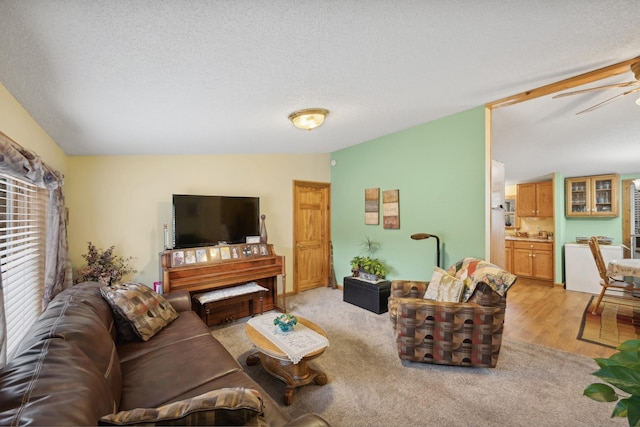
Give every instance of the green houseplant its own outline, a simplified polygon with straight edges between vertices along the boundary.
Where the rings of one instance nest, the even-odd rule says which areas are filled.
[[[594,383],[585,388],[584,395],[599,402],[617,402],[611,416],[626,417],[630,426],[640,426],[640,340],[629,340],[624,342],[617,347],[618,352],[607,358],[595,358],[596,363],[601,367],[592,374],[630,395],[626,396],[618,394],[614,388],[609,385],[600,383]]]
[[[88,242],[87,253],[82,255],[87,264],[77,269],[77,277],[80,282],[85,281],[97,281],[106,285],[117,284],[125,275],[137,272],[128,264],[134,257],[129,257],[125,258],[114,253],[116,246],[112,246],[105,250],[97,248],[92,242]]]
[[[373,256],[380,247],[380,243],[372,240],[368,237],[365,237],[365,240],[361,242],[362,252],[366,252],[366,255],[358,255],[353,257],[350,262],[351,269],[353,277],[361,277],[368,280],[376,280],[379,278],[384,278],[388,272],[388,267],[381,261]]]

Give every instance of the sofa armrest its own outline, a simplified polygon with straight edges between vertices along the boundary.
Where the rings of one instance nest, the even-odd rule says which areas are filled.
[[[173,307],[177,312],[186,311],[190,311],[192,307],[191,304],[191,298],[189,292],[185,290],[176,290],[163,295],[165,298]]]
[[[391,297],[396,298],[423,298],[429,284],[428,281],[395,280],[393,279],[391,286]]]
[[[283,425],[286,427],[327,427],[331,425],[320,416],[314,413],[308,413],[289,421],[289,422]]]
[[[391,322],[394,328],[396,327],[397,319],[398,302],[400,298],[417,298],[422,299],[430,282],[424,281],[397,280],[393,280],[391,284],[391,292],[388,301],[388,311]]]

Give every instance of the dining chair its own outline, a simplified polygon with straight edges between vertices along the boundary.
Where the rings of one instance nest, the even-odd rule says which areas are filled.
[[[633,292],[634,288],[634,284],[631,282],[627,282],[615,279],[608,276],[606,270],[607,270],[600,250],[600,246],[596,237],[594,236],[589,239],[589,246],[595,261],[600,277],[600,283],[602,288],[596,303],[592,311],[592,314],[597,314],[597,310],[605,293],[608,289],[612,290]]]

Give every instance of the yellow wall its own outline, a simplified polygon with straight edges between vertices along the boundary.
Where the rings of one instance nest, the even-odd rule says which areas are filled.
[[[194,155],[172,156],[83,156],[69,157],[70,171],[64,188],[69,212],[69,243],[73,266],[81,265],[88,240],[104,249],[115,244],[117,254],[135,256],[133,263],[138,272],[132,279],[148,284],[159,279],[159,253],[163,248],[163,224],[167,223],[171,228],[171,208],[172,194],[191,194],[253,196],[260,196],[261,212],[265,214],[269,240],[279,255],[284,255],[287,261],[288,291],[293,290],[292,193],[292,180],[330,182],[329,154],[291,155]]]
[[[39,155],[44,162],[65,175],[67,171],[67,163],[68,157],[4,86],[0,83],[0,130],[16,142],[24,147],[29,149]]]

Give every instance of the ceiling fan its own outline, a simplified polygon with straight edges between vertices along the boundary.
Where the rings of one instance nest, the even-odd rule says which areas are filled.
[[[633,93],[640,92],[640,81],[640,61],[630,64],[630,68],[636,79],[633,81],[607,85],[591,88],[558,94],[553,96],[552,99],[581,94],[593,91],[602,90],[613,88],[617,88],[634,87],[590,107],[575,114],[576,115],[592,111],[612,102],[613,101],[622,97]]]

